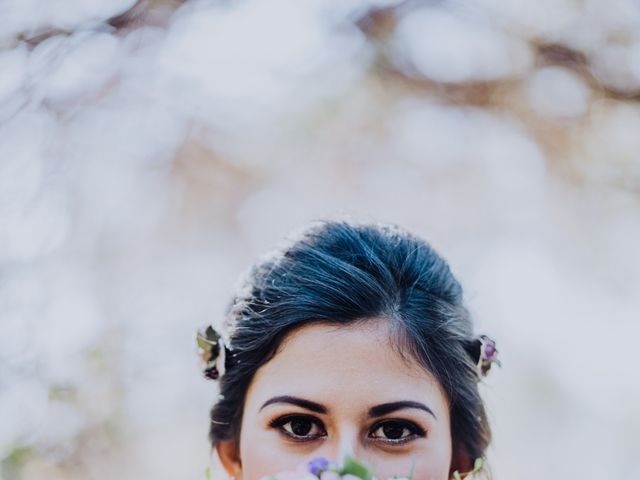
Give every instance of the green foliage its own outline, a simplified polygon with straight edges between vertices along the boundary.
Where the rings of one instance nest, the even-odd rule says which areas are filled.
[[[342,467],[337,471],[341,476],[348,474],[353,475],[363,480],[373,480],[373,475],[369,467],[355,458],[351,456],[347,456],[344,460]]]
[[[32,448],[24,446],[16,446],[11,449],[9,454],[0,463],[0,479],[8,480],[17,479],[23,466],[27,463],[34,453]]]

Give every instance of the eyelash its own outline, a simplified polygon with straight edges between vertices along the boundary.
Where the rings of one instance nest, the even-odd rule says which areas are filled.
[[[406,443],[413,440],[418,437],[423,437],[426,435],[426,431],[414,423],[406,420],[398,419],[388,419],[375,424],[372,428],[372,432],[374,432],[386,424],[396,424],[407,430],[410,432],[408,436],[398,439],[376,439],[376,441],[380,441],[387,444],[394,445],[398,445]]]
[[[287,415],[274,419],[268,425],[273,428],[277,428],[281,433],[293,441],[302,442],[306,442],[315,440],[321,437],[323,435],[298,436],[289,432],[282,427],[288,423],[297,419],[304,420],[308,420],[320,428],[324,435],[327,435],[324,427],[320,421],[314,417],[305,415],[295,414],[291,415]]]
[[[276,429],[288,438],[297,442],[307,442],[316,440],[327,434],[321,421],[314,417],[306,415],[294,414],[292,415],[287,415],[275,419],[270,422],[269,426]],[[398,419],[387,419],[377,423],[371,428],[368,438],[372,438],[376,441],[389,445],[400,445],[408,442],[418,437],[425,437],[426,431],[414,423],[406,420]],[[294,420],[308,420],[317,426],[323,433],[319,435],[298,436],[284,429],[283,426]],[[411,433],[407,436],[399,439],[385,439],[373,437],[370,434],[389,423],[396,424],[409,431]]]

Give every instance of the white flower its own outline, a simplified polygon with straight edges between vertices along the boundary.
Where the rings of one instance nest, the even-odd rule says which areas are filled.
[[[216,367],[218,371],[219,379],[223,376],[226,370],[225,368],[226,356],[226,350],[224,341],[221,336],[218,341],[219,350],[219,354],[216,363]]]

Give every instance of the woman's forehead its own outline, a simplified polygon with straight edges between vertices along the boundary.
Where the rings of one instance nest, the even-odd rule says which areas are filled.
[[[344,401],[363,404],[383,403],[389,401],[427,399],[437,404],[434,408],[441,410],[447,406],[443,391],[431,373],[409,358],[403,358],[394,347],[388,322],[384,320],[373,319],[365,322],[356,322],[346,326],[317,322],[297,329],[284,341],[274,357],[259,369],[248,392],[247,402],[253,404],[278,395],[296,395],[340,403]]]
[[[369,366],[371,361],[377,364],[385,363],[387,367],[396,366],[399,374],[429,376],[429,372],[419,368],[417,362],[403,358],[394,346],[389,322],[383,319],[374,318],[350,323],[345,325],[323,322],[314,322],[299,328],[295,330],[284,339],[272,361],[274,365],[279,364],[288,364],[296,360],[300,362],[305,360],[313,364],[326,363],[330,364],[340,359],[348,361],[342,367],[354,367],[363,364]]]

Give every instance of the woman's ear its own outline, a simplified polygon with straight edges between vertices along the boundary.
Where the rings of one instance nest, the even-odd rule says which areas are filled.
[[[218,442],[215,446],[222,465],[229,476],[238,480],[242,480],[242,467],[240,459],[238,442],[235,440],[227,440]]]

